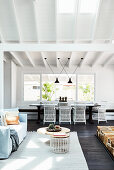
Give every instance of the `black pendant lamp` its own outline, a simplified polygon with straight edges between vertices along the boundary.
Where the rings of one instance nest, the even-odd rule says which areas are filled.
[[[55,83],[59,83],[58,77],[57,79],[56,77]]]
[[[72,81],[70,77],[68,83],[72,83]]]

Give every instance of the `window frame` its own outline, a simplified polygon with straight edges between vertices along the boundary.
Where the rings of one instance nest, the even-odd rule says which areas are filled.
[[[42,78],[43,76],[42,75],[49,75],[53,73],[42,73],[41,76]],[[72,74],[70,75],[75,75],[75,80],[76,80],[77,74]],[[75,95],[75,100],[72,101],[76,101],[77,99],[76,93]],[[54,75],[59,75],[60,76],[59,72],[58,74],[56,73],[55,73]],[[75,93],[76,92],[77,94],[76,90],[77,88],[77,84],[76,85]],[[45,101],[41,99],[41,103],[43,101]],[[76,81],[74,82],[77,83],[78,82]],[[65,73],[64,74],[67,76]],[[55,77],[56,79],[56,76]],[[42,85],[42,82],[41,83]],[[41,97],[42,99],[42,96]]]
[[[29,102],[33,103],[42,102],[42,78],[43,76],[41,75],[45,74],[49,74],[48,75],[52,73],[43,73],[44,74],[41,73],[36,73],[24,72],[21,74],[22,80],[21,78],[22,83],[20,89],[22,89],[21,97],[21,101],[24,103],[31,103]],[[24,75],[26,74],[31,74],[36,75],[34,74],[39,75],[40,75],[40,99],[36,101],[31,101],[33,100],[29,101],[25,101],[24,98]],[[96,100],[96,73],[75,73],[77,74],[72,74],[76,76],[76,91],[75,89],[76,93],[76,96],[75,101],[78,101],[78,76],[81,75],[93,75],[94,77],[94,101],[93,102],[97,101]]]
[[[77,97],[76,100],[78,102],[88,102],[86,101],[82,101],[78,100],[78,76],[81,75],[93,75],[94,77],[94,98],[93,102],[97,101],[96,100],[96,74],[94,73],[78,73],[77,76],[76,80],[77,82],[77,87],[76,85],[77,89],[77,93],[76,91],[77,96],[75,97]],[[92,102],[92,101],[91,100],[91,102]]]
[[[22,92],[23,96],[22,94],[22,101],[25,103],[31,103],[29,102],[34,103],[36,103],[41,101],[41,87],[42,89],[41,84],[41,79],[42,75],[38,73],[32,73],[26,72],[28,73],[24,72],[22,77],[22,81],[23,85]],[[40,90],[39,88],[40,92],[40,98],[36,101],[30,100],[28,101],[24,100],[24,75],[31,75],[29,74],[34,75],[39,75],[40,77]]]

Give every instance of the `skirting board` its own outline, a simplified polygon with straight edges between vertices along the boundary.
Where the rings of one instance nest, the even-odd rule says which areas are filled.
[[[109,155],[114,162],[114,157],[113,156],[104,144],[98,136],[96,133],[95,137],[96,136],[98,140],[102,145]]]

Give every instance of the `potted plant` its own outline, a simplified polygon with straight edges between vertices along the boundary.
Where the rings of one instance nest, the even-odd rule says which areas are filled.
[[[42,93],[42,98],[48,100],[46,101],[51,101],[52,99],[53,94],[55,93],[54,84],[53,83],[49,83],[47,82],[43,84],[42,90],[43,94]]]

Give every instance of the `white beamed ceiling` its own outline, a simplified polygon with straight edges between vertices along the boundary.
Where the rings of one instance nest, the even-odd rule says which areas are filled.
[[[75,8],[76,10],[74,14],[57,14],[57,0],[0,0],[0,43],[38,43],[43,44],[43,43],[47,44],[51,43],[74,43],[78,44],[82,43],[89,44],[93,43],[100,44],[111,44],[114,37],[114,0],[100,0],[99,6],[96,14],[92,13],[85,14],[79,13],[80,2],[81,0],[77,3]],[[37,66],[47,67],[44,58],[46,58],[51,66],[55,67],[59,67],[60,63],[58,62],[58,58],[60,58],[63,65],[66,63],[68,58],[70,58],[70,62],[66,66],[70,68],[79,64],[81,58],[84,58],[82,65],[86,65],[90,66],[101,65],[105,66],[108,64],[114,64],[114,57],[113,53],[105,52],[84,51],[70,52],[28,52],[14,52],[13,53],[9,52],[16,64],[22,66],[39,67]]]

